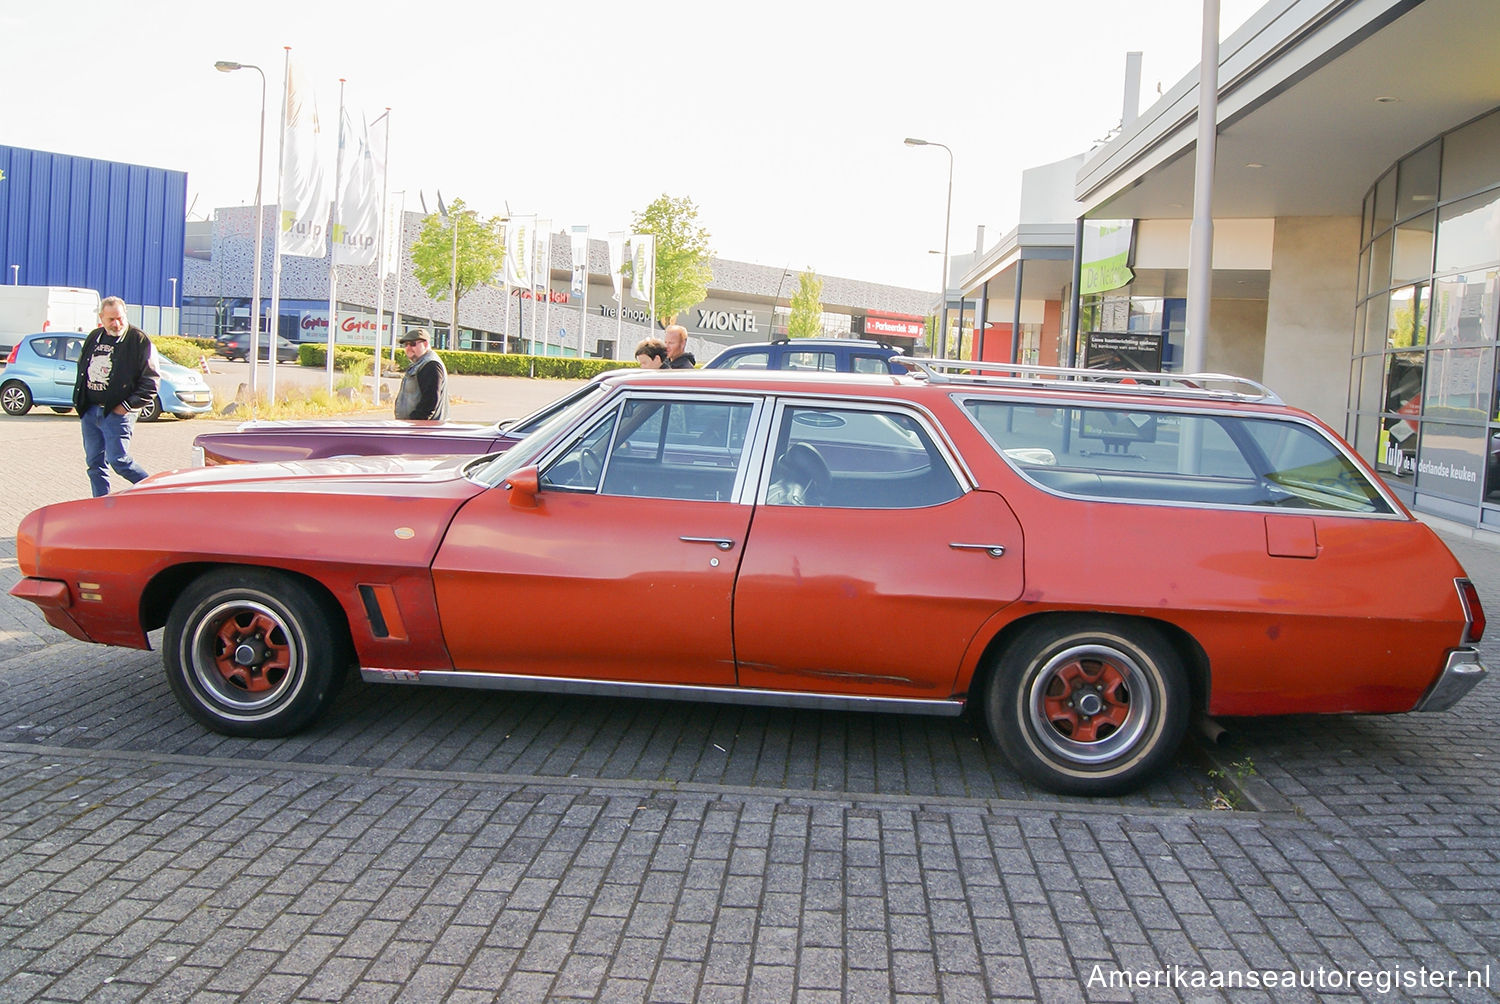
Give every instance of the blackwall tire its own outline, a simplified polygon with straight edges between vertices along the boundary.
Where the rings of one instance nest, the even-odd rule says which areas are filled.
[[[7,415],[14,417],[23,416],[29,412],[32,406],[32,396],[27,385],[18,381],[12,381],[0,385],[0,406]]]
[[[267,570],[235,568],[211,571],[193,582],[172,606],[163,638],[164,662],[169,684],[178,702],[193,718],[217,733],[240,737],[280,737],[295,733],[315,722],[333,702],[351,659],[342,612],[332,602],[295,577]]]
[[[1156,626],[1123,618],[1081,616],[1043,619],[1023,629],[1002,654],[985,695],[985,716],[993,734],[1016,769],[1030,781],[1060,794],[1092,796],[1118,795],[1139,786],[1164,766],[1175,753],[1186,730],[1191,695],[1179,657]]]

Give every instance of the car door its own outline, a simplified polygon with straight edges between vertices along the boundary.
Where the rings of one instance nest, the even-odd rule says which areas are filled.
[[[1021,594],[1023,583],[1022,533],[1015,516],[999,494],[971,489],[965,473],[922,414],[899,407],[805,403],[786,403],[778,408],[769,457],[735,595],[735,639],[741,686],[778,690],[809,690],[852,695],[942,699],[953,695],[956,677],[981,626]]]
[[[84,339],[80,336],[57,336],[56,342],[53,385],[50,389],[49,402],[71,403],[73,390],[77,374],[77,364]]]
[[[456,669],[616,681],[733,686],[735,678],[731,614],[734,580],[753,509],[744,499],[760,401],[753,398],[641,392],[616,401],[542,460],[535,506],[517,506],[502,486],[470,501],[456,516],[434,562],[433,575],[444,635]]]

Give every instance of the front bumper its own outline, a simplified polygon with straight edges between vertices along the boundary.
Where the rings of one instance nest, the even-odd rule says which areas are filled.
[[[1479,661],[1477,650],[1470,648],[1462,648],[1451,652],[1442,673],[1417,703],[1412,710],[1427,712],[1443,711],[1449,709],[1461,699],[1487,675],[1487,669]]]
[[[94,641],[73,618],[69,612],[71,599],[67,584],[62,581],[25,576],[9,590],[10,595],[35,604],[41,609],[48,624],[82,641],[89,642]]]

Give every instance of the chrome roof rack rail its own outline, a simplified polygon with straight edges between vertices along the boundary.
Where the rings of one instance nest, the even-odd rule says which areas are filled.
[[[1170,397],[1283,404],[1282,399],[1265,385],[1247,378],[1217,373],[1177,373],[1056,367],[1037,365],[899,356],[894,358],[935,384],[1016,386],[1084,392],[1092,391]]]

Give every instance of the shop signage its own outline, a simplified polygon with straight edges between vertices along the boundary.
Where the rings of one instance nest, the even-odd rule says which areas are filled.
[[[1132,333],[1090,332],[1085,335],[1086,343],[1085,367],[1090,369],[1159,372],[1162,364],[1164,337],[1158,333]]]
[[[1085,220],[1083,224],[1083,246],[1081,258],[1079,290],[1083,296],[1123,287],[1133,281],[1134,276],[1128,265],[1132,248],[1133,220]]]
[[[627,309],[624,313],[624,319],[639,324],[647,324],[651,321],[646,311],[635,309]],[[597,309],[602,316],[612,318],[617,317],[617,311],[615,307],[601,304]]]
[[[340,313],[336,343],[374,345],[376,322],[373,315],[359,313],[347,314]],[[328,312],[305,311],[300,313],[297,340],[309,342],[327,342]],[[382,325],[382,332],[389,332],[390,325]]]
[[[511,296],[526,299],[544,299],[552,303],[565,304],[570,302],[570,296],[568,292],[547,289],[545,295],[540,293],[534,294],[530,289],[522,288],[514,288],[511,292]]]
[[[922,338],[925,333],[925,321],[921,319],[866,315],[864,328],[866,336],[891,336],[913,338]]]
[[[757,319],[749,308],[742,311],[715,310],[699,308],[697,328],[703,331],[734,332],[745,332],[754,333],[758,332]]]

